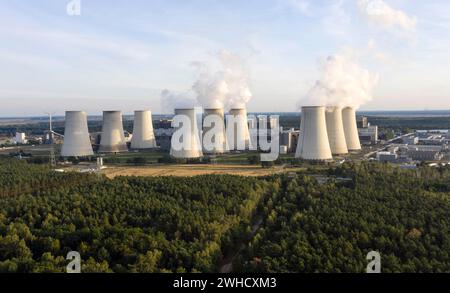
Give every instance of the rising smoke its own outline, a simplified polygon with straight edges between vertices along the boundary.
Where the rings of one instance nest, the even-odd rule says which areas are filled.
[[[193,108],[193,107],[197,106],[196,100],[190,97],[188,93],[176,93],[171,91],[167,89],[164,89],[161,93],[161,100],[162,108],[165,113],[172,113],[176,108],[181,109]]]
[[[321,62],[320,68],[321,74],[320,78],[309,91],[299,106],[316,106],[320,105],[331,106],[351,106],[358,109],[362,104],[372,100],[372,92],[378,81],[378,76],[372,74],[367,70],[361,67],[355,57],[350,54],[336,54],[330,56],[325,60]]]
[[[243,108],[248,103],[252,96],[249,86],[249,76],[246,69],[244,61],[236,54],[226,50],[220,50],[210,62],[192,62],[191,64],[195,69],[197,73],[197,78],[192,87],[187,93],[176,93],[166,89],[161,92],[161,100],[164,111],[172,112],[176,108],[190,108],[200,105],[206,108]]]
[[[252,94],[249,87],[249,76],[243,60],[236,54],[226,50],[222,50],[216,54],[216,64],[214,67],[214,62],[205,63],[197,62],[193,63],[198,71],[198,78],[192,87],[197,96],[198,102],[204,107],[217,107],[238,108],[245,107],[252,97]]]

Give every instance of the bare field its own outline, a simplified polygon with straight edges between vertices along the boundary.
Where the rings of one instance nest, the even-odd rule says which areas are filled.
[[[269,175],[284,172],[292,172],[300,170],[302,168],[284,168],[280,166],[265,169],[260,166],[242,165],[200,165],[197,164],[193,165],[163,165],[143,167],[109,167],[101,171],[109,178],[113,178],[117,176],[174,176],[185,177],[214,174],[224,174],[244,176],[253,176],[253,177]]]

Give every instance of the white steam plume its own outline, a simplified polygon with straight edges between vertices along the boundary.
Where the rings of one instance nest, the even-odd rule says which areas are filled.
[[[190,98],[188,93],[177,93],[164,89],[161,93],[161,100],[163,111],[167,113],[173,113],[175,109],[192,108],[196,106],[196,102],[194,98]]]
[[[198,62],[193,63],[197,68],[199,72],[199,76],[192,88],[197,95],[197,99],[200,104],[205,107],[229,107],[233,108],[244,107],[250,100],[252,96],[249,86],[249,76],[243,61],[237,54],[222,49],[217,55],[218,65],[216,69],[211,69],[212,63],[207,64]]]
[[[322,62],[320,67],[321,71],[321,77],[309,91],[305,99],[301,101],[300,106],[317,106],[321,105],[328,106],[351,106],[355,108],[359,108],[363,104],[372,99],[372,92],[378,81],[378,76],[372,74],[367,70],[362,68],[358,63],[355,58],[349,55],[340,54],[336,54],[330,56]]]
[[[405,12],[393,8],[384,1],[382,0],[357,0],[357,3],[361,12],[369,21],[382,28],[388,30],[393,29],[397,27],[406,31],[414,31],[417,21],[415,17],[408,16]]]

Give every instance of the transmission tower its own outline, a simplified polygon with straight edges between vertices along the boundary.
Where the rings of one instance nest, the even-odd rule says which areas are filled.
[[[49,163],[51,167],[56,167],[56,162],[54,146],[53,132],[52,125],[52,115],[56,113],[46,113],[49,117],[49,134],[50,150]]]

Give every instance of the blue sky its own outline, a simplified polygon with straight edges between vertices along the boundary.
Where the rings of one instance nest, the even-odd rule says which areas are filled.
[[[364,68],[379,76],[379,81],[373,93],[373,99],[361,107],[366,110],[405,109],[450,109],[450,2],[446,0],[423,1],[419,0],[180,0],[132,0],[81,0],[81,16],[68,16],[66,10],[67,0],[0,0],[0,116],[41,115],[43,111],[53,110],[61,114],[67,109],[82,109],[94,114],[106,109],[119,109],[130,114],[134,109],[151,108],[156,114],[162,111],[160,94],[163,89],[187,92],[195,81],[195,72],[190,64],[194,61],[210,60],[217,51],[224,49],[237,53],[245,60],[250,76],[250,87],[254,96],[248,105],[249,111],[296,111],[296,106],[319,77],[319,61],[342,50],[351,50]],[[372,14],[367,8],[380,8],[389,8],[387,15]]]

